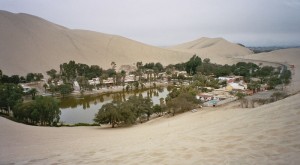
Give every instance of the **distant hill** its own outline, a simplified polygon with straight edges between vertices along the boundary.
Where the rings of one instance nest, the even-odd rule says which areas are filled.
[[[248,55],[253,53],[252,51],[247,48],[242,46],[239,44],[235,44],[228,41],[222,38],[208,38],[204,37],[199,39],[189,42],[174,46],[167,48],[170,50],[185,52],[190,52],[188,53],[196,54],[202,58],[202,59],[206,58],[210,58],[212,63],[225,64],[231,64],[235,62],[231,59],[234,57]]]
[[[173,51],[148,45],[119,36],[83,30],[72,30],[47,21],[38,17],[26,14],[16,14],[0,10],[0,68],[4,73],[9,75],[14,74],[18,74],[23,75],[30,72],[40,72],[44,73],[53,68],[58,69],[59,65],[70,60],[91,65],[98,65],[105,68],[109,68],[112,61],[116,62],[118,67],[124,64],[132,65],[138,61],[147,62],[160,62],[164,65],[181,62],[188,60],[193,55],[190,53],[185,53]]]
[[[247,47],[255,53],[255,54],[258,53],[269,52],[282,49],[298,48],[300,48],[300,46],[293,46],[289,47],[279,46],[272,46],[268,47]]]

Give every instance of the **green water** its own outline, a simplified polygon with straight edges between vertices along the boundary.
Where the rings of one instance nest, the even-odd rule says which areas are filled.
[[[82,97],[70,97],[64,98],[60,100],[60,106],[61,112],[60,121],[66,124],[84,123],[88,123],[92,124],[95,115],[102,106],[103,105],[112,101],[113,100],[124,100],[133,95],[139,95],[140,93],[145,97],[147,96],[151,98],[154,104],[159,104],[159,99],[161,98],[165,98],[169,92],[168,92],[167,88],[162,88],[160,89],[151,89],[138,92],[128,92],[130,93],[125,92],[110,94],[87,95]]]

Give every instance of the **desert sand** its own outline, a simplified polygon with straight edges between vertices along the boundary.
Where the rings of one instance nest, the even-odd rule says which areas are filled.
[[[160,118],[141,125],[134,126],[129,128],[120,128],[114,129],[98,127],[54,128],[34,127],[12,122],[0,117],[1,130],[0,159],[0,164],[7,164],[11,163],[22,164],[131,164],[299,164],[300,160],[300,102],[299,104],[300,95],[298,94],[283,100],[254,109],[240,109],[235,107],[235,104],[227,105],[227,107],[209,108],[193,113],[188,112],[171,118]]]
[[[237,101],[221,107],[211,108],[204,108],[194,113],[189,112],[169,118],[165,117],[158,118],[146,123],[124,128],[111,129],[107,126],[95,127],[54,128],[31,126],[13,122],[0,117],[0,164],[8,164],[12,163],[19,164],[173,164],[279,164],[300,164],[300,94],[299,93],[285,99],[255,108],[241,109]],[[273,52],[263,55],[262,54],[248,57],[266,61],[266,56],[273,60],[284,60],[297,66],[291,86],[294,92],[299,92],[299,86],[295,86],[300,77],[299,65],[300,61],[298,50],[291,49]]]
[[[116,62],[117,66],[125,65],[132,65],[138,61],[149,62],[160,62],[164,65],[181,62],[185,61],[190,58],[193,54],[172,51],[148,45],[119,36],[90,31],[69,29],[50,22],[38,17],[26,14],[16,14],[4,11],[0,11],[0,69],[6,74],[10,75],[14,74],[25,75],[30,72],[40,72],[45,73],[52,68],[59,69],[59,65],[70,60],[90,65],[98,65],[106,69],[109,68],[112,61]]]
[[[192,42],[188,44],[184,44],[169,48],[161,48],[148,45],[119,36],[90,31],[69,29],[53,23],[38,17],[26,14],[16,14],[4,11],[0,11],[0,68],[5,74],[10,75],[14,74],[23,75],[32,72],[41,72],[45,74],[49,70],[53,68],[58,70],[60,64],[73,60],[78,63],[82,63],[90,65],[98,65],[106,69],[109,68],[112,61],[116,62],[117,66],[126,65],[134,65],[134,63],[141,61],[144,63],[151,62],[159,62],[165,65],[186,62],[195,53],[201,57],[205,56],[211,58],[214,63],[233,62],[227,61],[229,57],[247,55],[252,52],[248,49],[231,43],[223,39],[217,39],[203,38]],[[189,44],[198,45],[189,49]]]

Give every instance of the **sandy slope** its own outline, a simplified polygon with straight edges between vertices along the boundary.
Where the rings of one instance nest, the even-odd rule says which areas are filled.
[[[247,48],[241,46],[236,44],[231,43],[227,41],[222,38],[209,38],[203,37],[203,38],[171,47],[168,49],[172,50],[184,52],[189,52],[193,54],[196,54],[203,59],[206,58],[210,58],[212,63],[225,64],[233,64],[234,62],[231,58],[238,56],[242,56],[252,54],[252,51]]]
[[[148,45],[128,39],[123,37],[95,32],[80,30],[72,30],[52,23],[34,16],[26,14],[15,14],[8,12],[0,11],[0,68],[7,74],[25,74],[31,72],[42,72],[44,73],[52,68],[58,69],[59,64],[73,60],[82,63],[98,65],[105,68],[110,67],[111,62],[115,61],[118,67],[124,64],[132,64],[138,61],[149,62],[160,62],[164,65],[172,63],[176,63],[185,61],[190,58],[193,54],[172,51]]]
[[[212,108],[207,108],[201,111],[194,113],[187,113],[170,118],[163,118],[155,120],[145,124],[127,128],[109,129],[98,127],[52,128],[34,127],[12,122],[0,117],[0,130],[1,134],[0,139],[0,164],[14,163],[21,164],[49,164],[53,163],[64,164],[300,164],[300,155],[300,96],[299,94],[272,104],[253,109],[243,109],[235,108],[235,103],[226,107]]]

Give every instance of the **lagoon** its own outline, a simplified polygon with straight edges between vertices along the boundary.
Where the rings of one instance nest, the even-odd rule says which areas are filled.
[[[137,95],[142,94],[144,98],[145,97],[149,97],[153,100],[153,105],[161,103],[160,102],[160,98],[166,98],[169,92],[166,88],[159,88],[155,89],[149,89],[141,91],[135,92],[134,91],[130,92],[125,92],[106,94],[89,95],[81,96],[74,96],[63,98],[60,101],[60,107],[61,113],[60,118],[60,122],[66,124],[87,123],[91,124],[95,122],[93,120],[95,116],[95,115],[102,106],[103,105],[110,102],[114,100],[121,100],[123,101],[129,97],[133,95]]]

